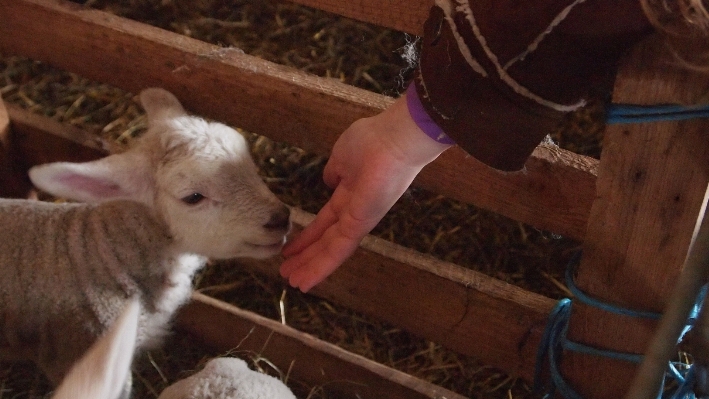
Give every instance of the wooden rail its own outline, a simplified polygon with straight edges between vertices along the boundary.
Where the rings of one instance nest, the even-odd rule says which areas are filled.
[[[392,399],[428,399],[432,398],[465,399],[463,396],[349,352],[277,322],[203,295],[195,293],[192,301],[179,312],[177,320],[178,327],[202,339],[206,344],[220,351],[233,351],[237,353],[254,353],[267,359],[280,369],[289,372],[289,379],[304,382],[311,386],[319,386],[329,395],[340,398],[363,399],[387,398]]]
[[[423,255],[412,250],[369,236],[351,259],[322,284],[313,289],[314,294],[394,324],[463,354],[472,355],[491,365],[529,380],[533,377],[536,350],[549,313],[554,304],[552,300],[473,271]],[[94,135],[9,105],[8,109],[12,125],[12,140],[24,169],[39,163],[58,161],[87,161],[101,157],[116,149],[96,139]],[[277,278],[278,258],[267,261],[238,260],[239,267],[246,267]],[[294,223],[301,226],[309,223],[313,216],[295,208],[293,212]]]
[[[372,24],[385,27],[419,36],[423,35],[423,26],[428,14],[430,7],[434,4],[433,0],[426,1],[392,0],[384,2],[377,0],[363,0],[356,2],[345,2],[337,0],[289,0],[295,3],[322,10]]]
[[[236,49],[219,47],[62,0],[0,0],[0,52],[27,56],[136,93],[145,87],[160,86],[175,93],[191,111],[316,153],[327,154],[339,134],[356,119],[378,113],[393,99],[343,84],[335,80],[317,77],[247,55]],[[595,189],[597,161],[553,147],[539,146],[521,173],[502,174],[483,165],[456,148],[449,151],[422,171],[414,183],[446,196],[476,205],[537,227],[579,240],[583,240]],[[362,3],[361,14],[374,10],[372,1]],[[390,7],[404,7],[405,2],[399,1]],[[378,14],[387,7],[377,6]],[[326,2],[334,7],[340,3]]]

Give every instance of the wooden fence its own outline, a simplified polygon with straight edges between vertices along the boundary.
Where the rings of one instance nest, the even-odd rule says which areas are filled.
[[[526,164],[526,173],[501,174],[479,163],[455,147],[423,170],[414,184],[532,225],[584,242],[584,255],[577,283],[590,294],[623,305],[660,311],[682,264],[709,180],[709,143],[700,132],[707,122],[689,121],[610,127],[606,132],[601,162],[548,145],[540,145]],[[393,99],[159,29],[61,0],[0,0],[0,54],[26,56],[135,93],[146,87],[160,86],[174,93],[190,111],[320,154],[327,154],[340,132],[358,118],[374,115],[390,104]],[[554,301],[484,275],[369,236],[353,257],[312,293],[396,325],[449,348],[530,380],[533,376],[536,351]],[[315,384],[338,379],[362,383],[341,388],[346,397],[429,398],[461,398],[457,394],[351,354],[288,327],[198,294],[179,316],[179,326],[220,347],[229,348],[239,344],[258,349],[269,339],[267,358],[292,371],[294,377]],[[0,164],[8,173],[0,173],[4,194],[23,183],[15,177],[33,165],[54,160],[91,160],[113,149],[76,129],[7,105],[10,128],[3,132],[3,114],[0,110]],[[664,52],[651,39],[628,56],[618,75],[613,100],[636,103],[692,103],[707,92],[709,81],[704,77],[660,63]],[[571,338],[600,347],[642,353],[655,324],[607,314],[581,305],[574,307],[570,329]],[[298,3],[418,35],[432,1],[373,1],[297,0]],[[564,372],[585,398],[608,398],[621,396],[635,369],[633,365],[571,353],[562,364]],[[249,261],[248,267],[276,277],[277,265],[272,261]],[[294,223],[306,225],[313,215],[295,210]]]

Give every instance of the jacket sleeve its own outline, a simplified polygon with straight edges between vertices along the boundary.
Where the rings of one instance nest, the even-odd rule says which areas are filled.
[[[494,168],[506,171],[520,170],[538,143],[556,127],[566,114],[584,105],[584,100],[591,90],[606,87],[613,75],[621,54],[652,30],[637,0],[527,0],[436,0],[425,25],[419,68],[414,79],[415,90],[409,90],[409,95],[417,93],[421,104],[433,121],[452,139],[472,156]]]

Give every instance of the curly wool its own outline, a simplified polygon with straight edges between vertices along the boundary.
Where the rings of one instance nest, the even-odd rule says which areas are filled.
[[[210,360],[202,371],[175,383],[164,390],[158,399],[295,399],[294,395],[286,385],[277,378],[249,369],[246,363],[241,359],[225,357]]]

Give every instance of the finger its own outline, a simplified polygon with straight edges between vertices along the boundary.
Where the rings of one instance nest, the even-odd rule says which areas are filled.
[[[290,280],[292,274],[305,265],[314,255],[314,253],[310,256],[306,256],[306,253],[302,252],[297,255],[287,259],[283,261],[279,269],[279,272],[282,277]]]
[[[333,189],[337,188],[339,184],[343,177],[338,173],[336,168],[335,163],[331,157],[326,164],[323,171],[323,180],[325,184],[329,187]]]
[[[287,243],[286,244],[281,251],[283,256],[287,258],[295,255],[299,253],[316,241],[322,237],[322,236],[328,228],[337,222],[337,216],[333,210],[331,198],[317,214],[315,219],[309,224],[292,240]]]
[[[303,292],[307,292],[313,287],[321,282],[335,271],[358,247],[359,241],[341,237],[327,244],[325,251],[317,251],[315,256],[309,259],[308,263],[294,271],[289,278],[289,282],[292,286],[297,287]]]
[[[321,238],[320,240],[316,241],[299,253],[283,261],[280,268],[280,274],[281,276],[290,280],[293,274],[298,270],[308,266],[313,258],[326,246]]]
[[[348,212],[340,216],[338,222],[329,228],[318,241],[304,250],[292,264],[287,264],[285,268],[289,275],[289,282],[292,286],[299,287],[305,292],[328,276],[354,252],[363,238],[372,228],[366,224],[354,219]]]

